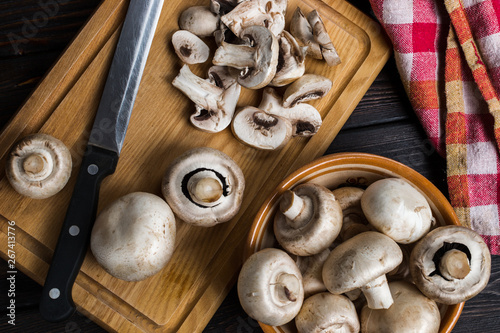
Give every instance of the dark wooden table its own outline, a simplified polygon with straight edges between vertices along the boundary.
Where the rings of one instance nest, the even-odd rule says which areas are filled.
[[[0,127],[3,128],[78,31],[99,4],[100,0],[1,0],[0,5]],[[431,180],[443,193],[447,193],[445,160],[434,151],[413,112],[399,79],[394,59],[390,59],[329,148],[327,153],[355,151],[373,153],[394,159],[413,168]],[[0,332],[104,332],[104,330],[78,312],[65,322],[55,324],[44,321],[38,313],[38,303],[42,287],[21,273],[17,273],[15,294],[16,308],[16,326],[9,325],[6,308],[8,300],[7,266],[5,260],[0,260],[0,315]],[[494,256],[492,262],[492,275],[489,284],[482,293],[466,303],[464,310],[453,332],[500,332],[500,256]],[[233,288],[206,328],[204,332],[261,332],[256,322],[247,316],[240,307],[235,288]],[[353,4],[366,13],[371,14],[368,0],[351,0]]]

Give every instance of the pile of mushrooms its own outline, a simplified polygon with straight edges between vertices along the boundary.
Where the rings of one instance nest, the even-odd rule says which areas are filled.
[[[290,32],[285,30],[285,18],[288,0],[265,1],[261,0],[211,0],[210,5],[189,7],[181,13],[178,23],[180,29],[173,34],[172,41],[175,52],[184,65],[171,83],[195,103],[195,111],[190,118],[191,123],[200,130],[212,133],[220,132],[230,125],[233,133],[238,140],[257,149],[272,150],[281,148],[294,136],[308,137],[316,134],[323,122],[318,110],[305,102],[324,97],[332,87],[331,80],[321,75],[305,73],[305,59],[307,55],[315,59],[323,59],[329,67],[339,64],[340,59],[317,11],[313,10],[305,16],[297,6],[290,23]],[[236,108],[242,88],[254,90],[263,89],[261,105]],[[206,63],[210,57],[209,42],[203,41],[208,37],[213,37],[217,46],[212,59],[212,66],[208,71],[206,80],[194,74],[187,65]],[[284,86],[282,95],[276,89]]]
[[[318,184],[304,183],[284,192],[279,199],[278,209],[274,216],[273,228],[277,248],[268,248],[255,252],[244,263],[238,279],[238,295],[245,311],[254,319],[270,326],[295,325],[298,332],[334,331],[349,332],[439,332],[443,306],[461,303],[475,296],[485,288],[490,277],[491,258],[488,248],[480,236],[470,229],[456,225],[437,226],[429,204],[424,196],[407,181],[399,178],[384,178],[376,181],[364,188],[346,186],[331,190]],[[286,310],[290,311],[275,319],[267,314]]]

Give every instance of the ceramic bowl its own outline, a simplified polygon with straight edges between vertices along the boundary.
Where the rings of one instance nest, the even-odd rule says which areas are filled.
[[[402,178],[414,186],[425,196],[429,203],[437,223],[442,225],[449,224],[458,225],[459,221],[453,209],[444,195],[426,178],[414,170],[396,161],[380,156],[363,153],[339,153],[325,156],[314,161],[297,170],[284,179],[265,201],[257,214],[250,231],[245,249],[245,259],[253,253],[264,248],[276,246],[277,243],[272,232],[273,219],[278,207],[279,198],[284,191],[302,183],[316,183],[334,189],[340,186],[351,185],[364,187],[382,178],[395,177]],[[461,313],[464,303],[442,307],[442,317],[440,333],[451,332]],[[293,321],[287,325],[278,327],[269,326],[259,323],[265,333],[275,332],[296,332]]]

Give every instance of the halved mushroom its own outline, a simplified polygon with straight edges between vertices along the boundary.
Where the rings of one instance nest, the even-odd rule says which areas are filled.
[[[284,30],[278,39],[279,45],[279,55],[276,73],[269,85],[271,86],[280,87],[289,84],[303,76],[305,69],[305,58],[307,50],[307,47],[301,47],[294,38],[288,31]]]
[[[215,52],[213,59],[213,64],[217,65],[233,67],[239,70],[237,78],[238,83],[247,88],[252,89],[259,89],[267,85],[275,75],[279,52],[279,47],[277,39],[267,28],[260,26],[250,26],[241,31],[241,38],[247,42],[243,45],[237,44],[231,44],[224,41],[220,45]]]
[[[149,193],[139,192],[133,192],[119,198],[106,207],[99,213],[92,230],[90,244],[91,250],[98,263],[109,273],[115,277],[127,281],[137,281],[142,280],[159,272],[169,261],[174,251],[176,228],[174,215],[168,204],[158,196]]]
[[[332,191],[341,206],[343,217],[343,224],[339,236],[344,241],[352,237],[357,234],[371,230],[361,208],[361,198],[365,190],[355,187],[347,186],[338,188]]]
[[[366,299],[368,306],[373,309],[387,309],[392,305],[393,301],[387,282],[385,274],[392,270],[402,262],[403,256],[401,250],[396,242],[387,236],[381,233],[373,231],[367,231],[353,237],[340,244],[332,250],[323,267],[323,280],[328,290],[334,294],[341,294],[360,287]]]
[[[72,168],[72,163],[71,154],[63,142],[49,135],[39,133],[26,136],[13,147],[6,162],[6,176],[10,184],[17,192],[25,196],[36,199],[43,199],[54,195],[60,191],[67,183],[70,177]]]
[[[236,82],[227,81],[228,74],[224,76],[226,81],[222,87],[217,85],[217,80],[212,78],[205,80],[192,73],[188,66],[184,65],[172,83],[176,87],[194,102],[196,107],[196,111],[190,118],[193,125],[202,130],[213,133],[222,131],[231,123],[239,97],[241,89],[240,85]]]
[[[326,292],[316,294],[308,298],[306,298],[300,311],[295,319],[296,326],[299,333],[320,332],[332,332],[355,333],[359,332],[360,328],[360,324],[354,304],[346,297],[342,295],[336,295]]]
[[[288,120],[280,117],[269,114],[255,107],[247,106],[238,111],[235,116],[232,123],[232,131],[236,138],[242,142],[252,147],[265,150],[272,150],[281,148],[286,145],[292,136],[292,125]]]
[[[449,225],[436,228],[424,236],[415,246],[411,253],[410,262],[410,272],[416,286],[428,297],[440,303],[447,304],[457,304],[473,297],[483,290],[487,285],[491,271],[491,256],[487,246],[481,236],[469,228],[459,226]]]
[[[293,107],[299,103],[300,103],[321,98],[327,94],[332,87],[332,81],[326,77],[316,74],[306,74],[287,87],[283,95],[283,107]]]
[[[234,34],[243,39],[245,29],[255,25],[264,27],[270,30],[273,35],[277,37],[283,30],[285,25],[285,17],[287,6],[287,0],[275,0],[271,1],[265,0],[248,0],[240,3],[232,10],[221,17],[221,21],[232,30]]]
[[[221,15],[223,15],[229,12],[235,8],[238,4],[247,0],[210,0],[210,9],[213,13]]]
[[[280,209],[276,214],[274,220],[274,235],[281,246],[288,252],[301,256],[308,256],[316,254],[328,248],[339,234],[342,223],[342,212],[339,204],[334,195],[324,186],[312,183],[305,183],[297,186],[292,190],[287,190],[281,195],[280,202]]]
[[[199,37],[207,37],[212,36],[215,31],[219,28],[220,17],[216,13],[212,12],[208,6],[192,6],[183,11],[180,16],[178,22],[180,29],[189,31]]]
[[[162,183],[162,192],[167,202],[178,217],[185,222],[194,225],[208,227],[229,221],[238,213],[241,205],[245,184],[244,176],[239,166],[228,156],[217,149],[206,147],[199,147],[187,151],[173,161],[166,171]]]
[[[174,47],[176,53],[183,62],[187,64],[196,64],[205,62],[208,58],[210,53],[209,47],[197,36],[189,31],[185,30],[177,30],[172,36],[172,43]]]
[[[288,323],[297,315],[303,303],[304,295],[302,283],[302,277],[299,270],[291,257],[284,251],[274,248],[268,248],[259,251],[251,255],[244,263],[239,274],[237,285],[237,289],[240,302],[244,310],[250,317],[267,325],[279,326]]]
[[[341,60],[330,38],[322,20],[317,10],[313,10],[307,15],[307,19],[311,26],[315,41],[320,45],[321,52],[322,56],[326,63],[330,66],[334,66],[340,64]]]

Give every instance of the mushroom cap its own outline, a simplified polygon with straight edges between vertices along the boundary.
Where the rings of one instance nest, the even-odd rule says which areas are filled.
[[[302,308],[295,319],[296,326],[299,333],[342,332],[349,333],[347,332],[355,333],[359,332],[360,325],[355,306],[346,296],[340,295],[336,295],[326,292],[316,294],[305,299]]]
[[[280,203],[280,211],[277,212],[274,219],[274,233],[277,240],[282,247],[289,252],[301,256],[307,256],[317,254],[330,246],[338,235],[340,231],[342,223],[342,212],[339,204],[336,200],[334,195],[324,186],[312,183],[306,183],[296,186],[293,190],[293,200],[297,200],[296,196],[307,200],[305,209],[309,211],[305,217],[298,217],[304,220],[298,225],[294,225],[287,216],[283,213],[284,209],[283,207],[286,197],[282,196]],[[284,206],[290,206],[286,202]]]
[[[343,221],[342,228],[339,235],[342,240],[346,240],[359,233],[371,230],[361,208],[361,198],[364,193],[363,189],[357,187],[345,186],[336,189],[332,191],[341,206],[343,215]]]
[[[377,333],[382,332],[391,333],[408,332],[435,333],[439,332],[441,318],[439,309],[436,302],[426,297],[412,284],[405,281],[401,280],[389,283],[389,287],[394,301],[393,305],[388,309],[371,309],[366,306],[363,307],[360,314],[362,332],[371,333]]]
[[[196,35],[200,37],[207,37],[212,36],[215,31],[219,28],[220,17],[215,13],[211,11],[209,6],[192,6],[183,11],[180,16],[178,22],[180,30],[187,30]]]
[[[429,231],[434,220],[429,204],[424,196],[415,188],[403,179],[395,178],[386,178],[377,181],[368,186],[361,200],[361,206],[366,217],[372,226],[376,229],[392,238],[398,243],[407,244],[415,242],[422,237]]]
[[[98,263],[110,274],[117,278],[127,281],[137,281],[145,279],[159,272],[169,261],[174,251],[176,228],[174,214],[166,202],[156,195],[143,192],[133,192],[119,198],[103,209],[99,214],[92,229],[90,244],[91,250]]]
[[[204,63],[208,58],[210,54],[210,50],[207,44],[196,35],[187,30],[177,30],[172,36],[172,43],[174,47],[175,51],[178,56],[184,63],[189,64],[193,64]]]
[[[239,211],[244,193],[245,183],[244,175],[237,163],[227,155],[217,149],[206,147],[197,147],[189,150],[174,160],[167,169],[162,184],[162,192],[167,202],[178,217],[185,222],[194,225],[208,227],[228,221],[234,217]],[[196,196],[199,186],[194,193],[190,188],[192,180],[195,184],[202,185],[197,181],[208,178],[219,184],[220,195],[215,200],[201,199],[197,200]],[[211,194],[206,191],[211,191],[213,182],[209,182],[208,187],[202,190],[204,196]]]
[[[49,135],[45,134],[37,133],[25,137],[16,144],[11,150],[6,165],[6,177],[13,188],[19,193],[25,196],[36,199],[43,199],[54,195],[64,188],[71,176],[72,164],[71,154],[63,142]]]
[[[328,290],[334,294],[340,294],[357,288],[361,288],[373,280],[384,275],[398,266],[402,261],[403,257],[402,252],[397,243],[387,236],[381,233],[373,231],[368,231],[359,234],[351,238],[340,244],[332,250],[323,267],[323,280]]]
[[[410,272],[416,286],[428,297],[440,303],[447,304],[457,304],[473,297],[482,291],[488,283],[491,272],[491,255],[487,246],[481,236],[472,230],[461,226],[449,225],[436,228],[431,231],[415,244],[410,257]],[[463,279],[446,279],[438,273],[436,263],[439,259],[438,256],[450,248],[454,248],[454,245],[465,250],[469,261],[470,271]]]
[[[283,107],[292,107],[300,103],[321,98],[327,94],[332,87],[332,81],[324,76],[316,74],[305,74],[297,80],[287,87],[283,95]]]
[[[327,290],[323,282],[322,277],[322,271],[323,265],[327,258],[330,252],[328,248],[317,254],[310,256],[297,256],[296,263],[302,275],[303,280],[304,294],[306,298],[310,296]]]
[[[292,258],[285,252],[279,249],[273,248],[268,248],[259,251],[251,255],[244,263],[238,277],[237,288],[239,299],[243,309],[250,317],[265,324],[275,326],[283,325],[291,321],[299,312],[303,302],[304,297],[301,273]]]

